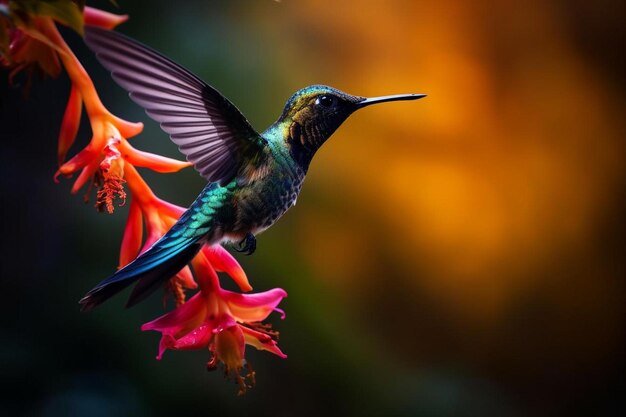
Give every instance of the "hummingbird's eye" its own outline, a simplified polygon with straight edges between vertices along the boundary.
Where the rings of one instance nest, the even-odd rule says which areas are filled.
[[[331,96],[326,95],[322,95],[316,99],[316,104],[321,105],[325,107],[331,107],[334,103],[334,98]]]

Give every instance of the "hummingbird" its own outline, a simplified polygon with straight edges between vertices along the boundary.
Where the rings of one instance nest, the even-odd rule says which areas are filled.
[[[270,227],[296,202],[313,156],[342,123],[355,111],[371,105],[391,101],[421,99],[425,94],[406,94],[367,98],[351,95],[325,85],[312,85],[295,92],[287,102],[278,120],[262,133],[257,133],[240,111],[219,92],[186,69],[158,52],[118,32],[89,27],[85,29],[85,42],[119,85],[128,91],[131,99],[145,109],[147,115],[158,123],[198,172],[208,183],[188,209],[164,236],[134,260],[98,284],[79,301],[83,311],[91,310],[117,293],[136,282],[127,303],[128,308],[143,300],[189,263],[202,246],[228,242],[239,243],[238,251],[250,254],[256,249],[256,235]]]

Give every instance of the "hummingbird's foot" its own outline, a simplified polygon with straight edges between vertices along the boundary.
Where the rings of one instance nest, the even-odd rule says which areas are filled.
[[[245,253],[246,255],[250,255],[255,252],[256,248],[256,238],[252,233],[248,233],[238,244],[239,247],[233,247],[238,252]]]

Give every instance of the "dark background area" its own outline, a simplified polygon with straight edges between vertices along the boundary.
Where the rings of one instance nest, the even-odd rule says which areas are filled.
[[[282,303],[288,318],[270,320],[281,332],[280,346],[290,357],[284,360],[248,347],[246,355],[257,371],[257,386],[240,398],[233,383],[205,370],[208,352],[167,352],[162,361],[156,361],[158,334],[140,332],[140,325],[163,313],[159,295],[127,311],[122,295],[88,314],[80,314],[77,299],[115,269],[127,208],[103,215],[70,191],[71,181],[55,183],[57,135],[70,87],[66,75],[36,83],[25,100],[19,87],[8,87],[6,71],[0,81],[0,176],[2,244],[1,252],[0,415],[52,416],[231,415],[317,416],[321,415],[470,416],[612,416],[624,413],[624,210],[626,206],[624,49],[624,2],[553,1],[295,2],[281,1],[153,2],[121,1],[118,9],[106,2],[90,4],[131,16],[119,29],[177,60],[230,98],[260,131],[274,121],[293,90],[321,82],[364,97],[409,92],[429,94],[420,102],[380,105],[355,114],[317,154],[297,205],[278,224],[258,238],[258,251],[251,257],[238,256],[257,292],[280,286],[290,294]],[[143,134],[130,140],[139,149],[181,158],[167,136],[116,86],[75,33],[62,31],[94,80],[104,104],[116,115],[146,124]],[[187,206],[205,184],[191,168],[176,174],[142,173],[160,198]],[[70,157],[86,144],[91,134],[85,119]]]

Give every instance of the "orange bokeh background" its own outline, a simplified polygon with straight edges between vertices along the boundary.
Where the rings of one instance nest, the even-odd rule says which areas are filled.
[[[507,2],[438,2],[375,2],[359,8],[359,2],[340,2],[331,8],[327,2],[308,2],[306,6],[286,6],[282,19],[291,22],[281,56],[289,83],[300,86],[320,76],[327,82],[354,93],[368,96],[421,91],[430,95],[420,102],[380,106],[357,113],[317,157],[309,178],[309,187],[328,187],[343,210],[356,210],[369,218],[367,227],[356,225],[358,232],[333,224],[322,235],[315,221],[302,214],[303,222],[316,224],[301,238],[318,242],[319,250],[310,250],[312,264],[339,263],[360,264],[361,272],[375,269],[376,257],[364,258],[354,249],[340,258],[323,259],[326,244],[350,246],[345,240],[375,240],[392,247],[397,261],[410,271],[418,258],[426,259],[426,273],[407,280],[436,297],[445,297],[465,319],[492,320],[513,302],[517,294],[568,276],[539,276],[562,258],[569,260],[568,272],[580,275],[582,266],[600,274],[594,280],[608,294],[619,294],[605,270],[606,262],[597,252],[598,234],[624,186],[623,98],[612,81],[577,48],[555,4]],[[325,270],[320,276],[336,275],[332,279],[358,280],[358,273],[343,274]],[[285,28],[270,22],[264,28],[283,37]],[[361,233],[361,239],[345,237]],[[334,223],[345,224],[343,217]]]

